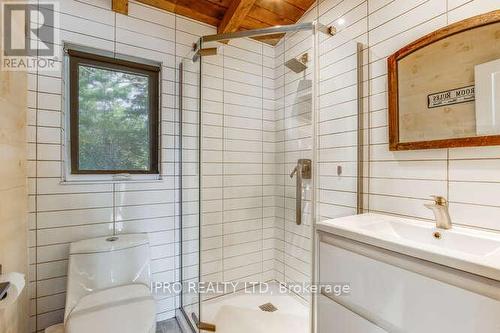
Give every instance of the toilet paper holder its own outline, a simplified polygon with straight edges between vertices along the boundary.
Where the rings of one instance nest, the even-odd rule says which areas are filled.
[[[7,291],[10,285],[10,282],[0,282],[0,301],[7,297]],[[2,265],[0,265],[0,276],[2,273]]]

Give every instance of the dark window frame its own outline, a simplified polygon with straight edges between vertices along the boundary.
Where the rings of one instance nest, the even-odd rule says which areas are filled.
[[[73,50],[68,50],[69,60],[69,73],[70,138],[71,174],[159,174],[159,157],[160,153],[159,146],[159,124],[160,100],[159,89],[160,67],[126,60],[119,59]],[[148,170],[87,170],[79,168],[79,65],[87,65],[100,68],[148,76],[149,114],[150,152],[150,164]]]

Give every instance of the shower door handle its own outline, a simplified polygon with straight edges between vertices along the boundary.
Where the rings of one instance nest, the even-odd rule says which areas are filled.
[[[311,179],[312,172],[311,165],[312,164],[310,159],[299,159],[294,169],[290,175],[291,179],[296,174],[296,222],[297,226],[302,224],[302,199],[303,179]]]

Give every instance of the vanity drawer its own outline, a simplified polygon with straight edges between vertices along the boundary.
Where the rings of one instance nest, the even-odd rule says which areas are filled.
[[[425,270],[419,269],[422,273],[402,268],[402,260],[411,262],[412,258],[406,257],[398,262],[392,263],[389,255],[374,247],[360,243],[353,243],[346,239],[325,238],[328,242],[320,241],[319,260],[320,281],[325,284],[338,283],[348,283],[351,288],[350,294],[338,297],[341,305],[389,332],[422,333],[439,333],[443,332],[466,333],[476,332],[493,333],[500,332],[500,301],[438,280],[424,275]],[[374,252],[382,253],[381,260],[375,258]],[[335,322],[331,332],[337,332]],[[446,274],[452,274],[448,269]]]
[[[329,333],[333,332],[338,333],[385,333],[387,332],[362,317],[340,305],[326,296],[320,295],[318,299],[318,333]]]

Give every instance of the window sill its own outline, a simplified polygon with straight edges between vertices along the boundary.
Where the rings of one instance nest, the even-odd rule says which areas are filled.
[[[69,185],[100,184],[113,184],[136,183],[156,183],[163,182],[164,178],[160,175],[148,175],[151,177],[146,177],[142,176],[141,178],[137,178],[133,176],[128,179],[114,179],[110,178],[96,179],[91,178],[87,179],[80,178],[70,179],[62,179],[59,183],[62,185]]]

